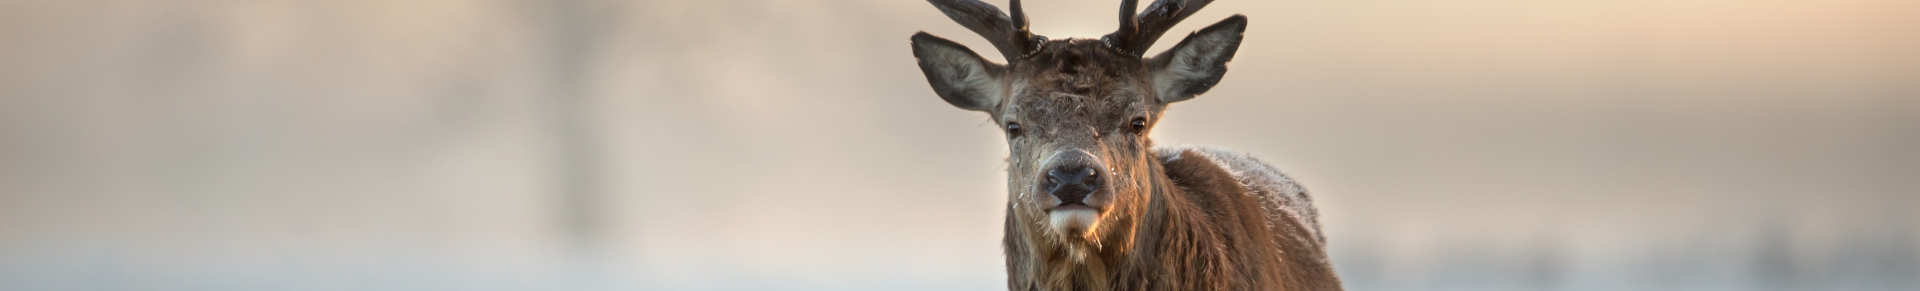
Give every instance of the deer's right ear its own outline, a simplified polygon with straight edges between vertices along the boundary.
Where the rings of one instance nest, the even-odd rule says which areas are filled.
[[[1000,81],[1006,74],[1006,67],[986,60],[965,46],[921,31],[912,37],[913,54],[918,60],[919,65],[936,94],[951,105],[968,110],[988,112],[997,105],[1003,94]]]

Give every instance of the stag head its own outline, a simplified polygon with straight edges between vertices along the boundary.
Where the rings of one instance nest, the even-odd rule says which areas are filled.
[[[1122,1],[1119,30],[1100,39],[1072,38],[1053,40],[1031,34],[1019,0],[1010,1],[1011,18],[992,5],[975,0],[929,0],[951,19],[988,39],[1009,63],[993,63],[958,43],[922,32],[911,37],[913,52],[934,91],[946,102],[963,109],[985,112],[1004,132],[1010,148],[1009,175],[1010,226],[1048,245],[1070,249],[1099,250],[1103,243],[1124,243],[1133,219],[1145,208],[1154,175],[1160,175],[1159,164],[1154,161],[1148,134],[1168,104],[1190,99],[1212,88],[1222,77],[1241,40],[1247,18],[1238,14],[1195,32],[1170,49],[1152,57],[1143,57],[1147,48],[1176,23],[1208,4],[1211,0],[1159,0],[1135,15],[1136,1]]]

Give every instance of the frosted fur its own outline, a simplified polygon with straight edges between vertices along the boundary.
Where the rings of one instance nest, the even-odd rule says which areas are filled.
[[[1164,146],[1155,149],[1160,157],[1169,161],[1180,158],[1180,152],[1193,152],[1228,170],[1238,182],[1248,189],[1249,193],[1261,201],[1263,207],[1268,213],[1270,221],[1297,220],[1308,226],[1312,233],[1311,237],[1321,243],[1326,242],[1317,220],[1318,214],[1306,189],[1282,171],[1249,155],[1220,148],[1201,146]]]

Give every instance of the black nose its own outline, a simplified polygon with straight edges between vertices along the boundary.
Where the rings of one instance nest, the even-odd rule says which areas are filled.
[[[1083,165],[1063,165],[1054,167],[1047,172],[1045,183],[1042,185],[1048,193],[1059,199],[1061,205],[1076,204],[1083,204],[1083,199],[1088,195],[1096,191],[1096,185],[1100,185],[1099,176],[1094,168]]]

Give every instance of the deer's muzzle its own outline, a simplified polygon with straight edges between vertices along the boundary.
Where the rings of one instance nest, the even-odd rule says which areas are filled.
[[[1093,167],[1085,165],[1060,165],[1047,170],[1045,181],[1042,186],[1047,192],[1058,200],[1060,205],[1085,204],[1084,199],[1096,191],[1101,179],[1099,173]]]
[[[1107,175],[1104,164],[1095,156],[1084,150],[1073,149],[1061,151],[1055,154],[1043,164],[1039,190],[1050,195],[1052,203],[1047,203],[1049,209],[1074,206],[1098,209],[1104,207],[1106,197],[1101,197],[1107,188]]]

